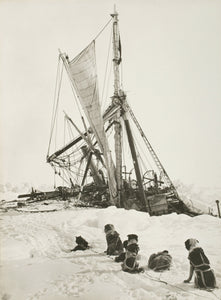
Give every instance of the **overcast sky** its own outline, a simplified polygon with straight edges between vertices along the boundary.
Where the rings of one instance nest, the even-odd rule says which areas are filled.
[[[221,0],[142,0],[133,1],[123,0],[115,1],[105,0],[43,0],[0,0],[0,118],[1,148],[0,152],[1,168],[1,182],[29,182],[35,185],[44,183],[53,184],[53,171],[46,161],[58,55],[58,47],[73,57],[81,51],[108,21],[115,2],[119,13],[123,55],[124,85],[130,103],[146,134],[171,178],[189,184],[205,187],[221,187],[221,31]]]

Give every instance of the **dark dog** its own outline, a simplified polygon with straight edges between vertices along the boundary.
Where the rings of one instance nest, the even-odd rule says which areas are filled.
[[[165,270],[169,270],[171,265],[172,259],[171,255],[169,254],[167,250],[164,250],[164,251],[152,254],[149,258],[148,263],[148,268],[149,268],[155,271],[160,272]]]
[[[104,231],[106,235],[107,247],[107,252],[106,250],[107,255],[118,255],[122,253],[123,251],[123,245],[118,232],[117,232],[112,224],[106,224],[104,228]]]
[[[187,280],[184,280],[185,283],[189,283],[192,278],[194,272],[195,274],[195,286],[196,288],[205,289],[211,289],[216,288],[216,280],[214,272],[210,267],[210,263],[202,248],[198,245],[198,240],[194,239],[189,239],[185,241],[185,246],[188,251],[189,251],[189,255],[188,258],[190,262],[190,267],[189,276]]]
[[[144,269],[143,268],[139,268],[139,265],[137,261],[137,258],[139,250],[139,246],[135,243],[128,245],[126,249],[126,252],[124,261],[121,266],[122,266],[122,270],[125,272],[134,273],[139,273],[144,271]]]
[[[70,251],[85,250],[89,248],[89,247],[88,243],[85,239],[80,236],[77,236],[76,239],[77,246],[73,249]]]
[[[128,236],[127,234],[128,240],[126,240],[123,242],[123,246],[126,251],[127,247],[127,246],[134,243],[137,244],[138,240],[138,236],[135,234],[129,234]],[[122,252],[120,255],[115,258],[115,262],[122,262],[124,261],[126,256],[126,252]]]

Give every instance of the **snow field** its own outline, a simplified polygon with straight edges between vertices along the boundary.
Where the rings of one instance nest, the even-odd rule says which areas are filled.
[[[212,216],[204,215],[192,218],[188,216],[173,214],[156,217],[150,217],[147,213],[110,207],[105,209],[81,209],[77,208],[48,213],[26,213],[0,214],[0,221],[1,230],[0,237],[1,242],[0,263],[0,295],[2,300],[34,300],[38,299],[45,300],[62,300],[73,299],[88,300],[137,299],[141,300],[164,299],[174,300],[189,299],[221,299],[221,289],[216,289],[213,294],[206,291],[194,289],[193,281],[187,285],[182,282],[188,277],[189,263],[187,259],[188,253],[184,246],[184,241],[188,238],[193,237],[197,238],[209,259],[212,267],[215,271],[218,286],[221,286],[221,220]],[[103,228],[106,223],[112,223],[120,234],[122,241],[127,238],[127,234],[135,233],[139,236],[140,256],[140,266],[146,266],[149,256],[153,253],[167,249],[173,258],[173,264],[170,271],[159,273],[148,270],[140,274],[130,274],[122,272],[120,264],[114,262],[112,257],[108,257],[103,253],[106,248],[106,242]],[[75,246],[75,238],[79,235],[83,236],[93,248],[85,251],[67,252]]]

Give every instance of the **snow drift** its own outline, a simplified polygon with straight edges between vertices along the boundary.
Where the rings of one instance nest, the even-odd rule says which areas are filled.
[[[208,215],[203,215],[192,218],[186,215],[171,214],[158,217],[150,217],[147,213],[110,207],[105,209],[83,209],[77,208],[48,213],[13,213],[1,214],[1,262],[0,275],[1,281],[0,286],[2,299],[30,300],[39,299],[43,300],[72,299],[90,300],[135,299],[198,299],[202,298],[211,299],[221,298],[221,290],[217,289],[211,292],[194,289],[193,282],[186,284],[182,281],[188,277],[189,264],[187,258],[188,254],[184,246],[184,241],[191,236],[197,238],[209,258],[217,278],[217,285],[221,284],[221,220]],[[140,256],[140,266],[146,266],[149,256],[153,253],[167,249],[173,258],[172,270],[159,273],[149,270],[144,273],[136,274],[130,274],[122,272],[120,264],[114,262],[112,258],[105,255],[106,243],[103,228],[106,223],[112,223],[120,234],[122,240],[127,239],[127,234],[135,233],[139,236]],[[92,249],[76,252],[67,252],[75,246],[75,238],[78,234],[82,236],[91,244]]]

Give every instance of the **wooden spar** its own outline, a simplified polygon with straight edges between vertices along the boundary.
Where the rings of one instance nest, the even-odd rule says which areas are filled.
[[[115,123],[114,129],[115,133],[114,136],[115,142],[115,146],[116,164],[116,177],[118,192],[117,207],[121,207],[123,203],[122,204],[123,200],[122,198],[123,196],[123,192],[122,173],[122,146],[121,142],[122,134],[120,119],[120,117],[121,116],[117,115],[117,119]]]
[[[33,198],[40,196],[44,196],[46,200],[47,199],[60,196],[60,192],[57,190],[53,191],[43,192],[36,192],[32,191],[32,192],[28,194],[24,194],[18,195],[18,198],[25,198],[30,197],[31,199],[35,199]]]
[[[87,157],[87,164],[85,172],[86,175],[87,169],[88,167],[91,171],[92,176],[96,185],[101,186],[103,186],[103,181],[100,175],[99,174],[98,170],[92,160],[92,152],[88,151],[88,147],[85,145],[81,147],[81,149],[85,157]],[[85,180],[85,178],[82,179]],[[84,184],[83,182],[82,185]]]
[[[87,174],[89,169],[89,164],[90,166],[92,156],[92,152],[91,151],[88,155],[87,165],[86,166],[84,174],[81,185],[81,191],[83,186],[84,185]],[[84,150],[83,147],[81,148],[83,153],[85,153],[83,152],[88,150]]]
[[[50,162],[57,157],[69,149],[83,139],[82,136],[79,136],[76,138],[68,144],[62,148],[51,155],[47,157],[47,162]],[[87,133],[84,133],[85,136],[87,136]]]
[[[216,200],[217,207],[218,213],[219,218],[221,218],[220,209],[219,204],[219,200]]]
[[[150,215],[151,213],[151,208],[149,202],[146,198],[143,186],[142,179],[140,171],[136,153],[135,147],[131,130],[129,121],[126,117],[126,115],[124,115],[124,121],[126,129],[128,140],[130,148],[133,161],[133,163],[136,175],[137,182],[139,190],[140,200],[142,204],[143,208],[146,212],[146,202],[148,206],[148,211]]]
[[[83,139],[81,135],[80,135],[68,144],[66,145],[62,148],[51,155],[47,157],[47,162],[50,163],[52,161],[60,155],[66,151],[79,142]],[[105,132],[106,132],[113,126],[114,122],[111,122],[105,130]],[[84,136],[88,136],[87,135],[89,131],[88,129],[87,132],[83,133]],[[103,165],[104,164],[101,155],[100,157],[100,161],[101,161]],[[97,140],[93,145],[94,147],[97,144]]]
[[[114,96],[118,97],[119,95],[120,84],[119,65],[120,60],[119,49],[119,38],[118,19],[118,12],[117,14],[115,7],[114,9],[114,13],[112,14],[111,15],[113,19],[113,50],[114,74]]]
[[[92,174],[94,181],[97,185],[102,185],[102,181],[99,175],[98,169],[97,168],[94,164],[91,156],[90,160],[90,164],[89,164]],[[87,156],[88,154],[88,148],[85,144],[85,146],[81,147],[83,153]],[[82,120],[84,127],[84,128],[87,133],[87,129],[88,130],[84,119],[82,115]],[[91,144],[91,145],[96,146],[94,145],[93,144],[90,135],[87,136],[87,137]],[[102,163],[103,164],[104,164],[101,155],[98,156],[98,153],[97,156]]]
[[[72,120],[67,114],[64,110],[65,117],[71,122],[71,123],[75,128],[82,138],[83,139],[84,139],[87,144],[92,151],[96,152],[94,147],[91,142],[89,138],[85,137],[87,136],[83,134]]]
[[[71,187],[74,188],[74,184],[72,180],[72,178],[70,178]]]
[[[120,121],[121,117],[121,114],[119,109],[116,113],[115,118],[115,125],[114,127],[115,133],[114,137],[115,141],[115,145],[116,167],[116,177],[118,192],[117,207],[121,206],[122,200],[122,192],[123,194],[122,188],[123,186],[122,179],[122,130]],[[120,79],[119,68],[120,61],[121,59],[121,55],[119,52],[119,44],[120,42],[119,37],[118,18],[118,14],[114,6],[114,13],[112,14],[111,15],[113,19],[113,58],[114,80],[114,95],[112,99],[113,105],[115,102],[115,104],[119,102]]]

